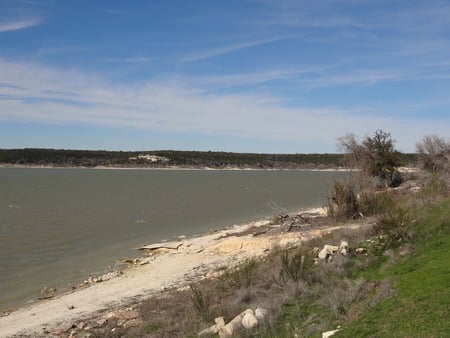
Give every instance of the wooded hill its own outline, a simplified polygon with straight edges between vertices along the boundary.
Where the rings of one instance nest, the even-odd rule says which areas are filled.
[[[145,168],[150,167],[161,168],[173,166],[191,168],[240,168],[285,169],[336,168],[344,166],[344,154],[268,154],[246,153],[186,151],[120,151],[43,149],[27,148],[25,149],[0,149],[0,164],[7,165],[40,166],[65,167],[95,167],[99,166]],[[416,160],[415,154],[401,154],[405,165],[415,164]],[[154,156],[153,161],[149,160],[149,156]]]

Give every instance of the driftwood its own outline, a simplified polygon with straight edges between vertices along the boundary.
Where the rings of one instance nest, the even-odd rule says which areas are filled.
[[[138,250],[144,250],[153,251],[162,249],[171,250],[178,250],[179,247],[183,245],[183,242],[167,242],[165,243],[160,243],[147,245],[139,247]]]

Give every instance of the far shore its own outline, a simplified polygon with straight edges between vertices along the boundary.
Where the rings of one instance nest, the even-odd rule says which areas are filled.
[[[97,166],[93,167],[79,166],[59,166],[37,165],[9,164],[2,163],[4,164],[0,164],[0,168],[19,168],[42,169],[80,169],[103,170],[179,170],[183,171],[188,170],[213,171],[313,171],[336,172],[342,171],[343,172],[355,171],[356,170],[342,167],[330,168],[296,168],[272,168],[232,167],[215,168],[209,167],[187,167],[181,166],[141,167],[104,166]]]
[[[54,334],[65,329],[77,320],[97,318],[107,311],[112,311],[116,308],[126,307],[153,294],[163,293],[166,289],[183,287],[195,280],[216,276],[218,270],[235,265],[250,257],[260,257],[266,255],[275,248],[297,246],[303,242],[340,228],[325,225],[306,228],[298,231],[259,235],[262,229],[270,228],[270,220],[266,219],[242,225],[237,225],[195,237],[151,245],[149,253],[131,261],[129,267],[112,275],[91,278],[73,290],[66,291],[32,303],[23,305],[0,316],[0,337],[19,335],[38,337],[44,336],[50,332]],[[298,214],[320,217],[325,215],[323,207],[299,211]],[[361,227],[363,224],[355,224],[354,227]]]

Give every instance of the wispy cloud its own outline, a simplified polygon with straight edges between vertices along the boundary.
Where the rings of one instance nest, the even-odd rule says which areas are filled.
[[[40,56],[46,56],[62,54],[71,53],[81,52],[93,50],[97,49],[93,47],[73,46],[63,46],[61,47],[43,47],[38,49],[37,51],[37,55]]]
[[[83,124],[152,130],[160,132],[190,132],[205,135],[222,135],[259,138],[269,140],[288,140],[294,142],[309,142],[313,140],[334,143],[335,138],[343,135],[350,130],[363,134],[377,128],[388,129],[395,134],[398,139],[415,142],[416,134],[413,130],[430,130],[437,133],[441,131],[450,132],[448,118],[430,120],[409,118],[387,114],[371,114],[370,106],[360,107],[338,108],[326,105],[289,107],[285,105],[282,98],[262,93],[221,94],[205,91],[188,81],[149,81],[139,84],[115,85],[101,78],[77,72],[45,67],[35,64],[6,61],[0,59],[0,121],[11,121],[37,122],[51,124]]]
[[[0,22],[0,33],[5,32],[20,30],[35,26],[40,24],[42,20],[36,19],[27,19],[23,20],[9,21]]]
[[[254,85],[266,83],[274,81],[283,81],[297,79],[303,76],[311,76],[312,74],[316,74],[330,68],[332,66],[312,66],[310,67],[291,69],[284,69],[263,70],[263,71],[247,73],[248,72],[240,73],[219,75],[211,76],[213,75],[196,78],[196,82],[204,84],[209,84],[234,87]]]
[[[285,36],[281,38],[262,39],[225,46],[212,48],[203,50],[181,58],[180,62],[189,62],[202,60],[211,58],[230,53],[240,50],[253,47],[260,45],[268,44],[274,42],[287,39]]]
[[[124,62],[129,63],[147,63],[153,61],[153,59],[152,57],[142,56],[135,56],[137,57],[132,57],[126,58],[125,57]]]

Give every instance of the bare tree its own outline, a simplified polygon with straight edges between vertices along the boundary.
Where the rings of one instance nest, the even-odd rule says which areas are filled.
[[[423,138],[420,142],[416,144],[416,150],[418,154],[420,163],[425,170],[435,173],[450,173],[450,142],[448,142],[443,138],[437,135],[428,135]]]

